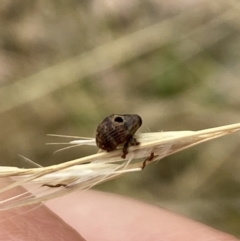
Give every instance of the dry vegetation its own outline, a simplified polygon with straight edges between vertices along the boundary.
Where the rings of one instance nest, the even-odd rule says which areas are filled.
[[[67,161],[93,153],[93,149],[72,149],[52,155],[54,149],[44,144],[56,140],[45,135],[51,133],[93,137],[97,125],[107,115],[114,113],[137,113],[143,118],[143,126],[140,131],[161,131],[196,130],[239,122],[240,90],[240,32],[239,17],[240,5],[237,0],[227,1],[180,1],[162,1],[130,1],[122,1],[114,4],[107,1],[59,1],[55,3],[47,1],[14,0],[0,2],[0,119],[1,165],[24,167],[23,161],[16,155],[21,154],[45,166]],[[98,186],[99,189],[128,195],[160,205],[240,237],[240,187],[239,136],[237,134],[209,142],[169,157],[156,164],[150,165],[142,172],[128,174],[120,178]]]

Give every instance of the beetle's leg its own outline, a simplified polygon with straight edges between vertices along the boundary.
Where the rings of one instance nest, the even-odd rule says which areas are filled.
[[[123,153],[121,157],[124,159],[125,159],[127,154],[128,154],[128,149],[129,145],[133,146],[138,145],[141,143],[137,141],[136,138],[135,138],[132,136],[130,136],[126,142],[123,147]]]
[[[141,143],[137,141],[136,138],[133,137],[132,136],[128,142],[129,142],[129,145],[135,146],[140,144]]]
[[[129,142],[128,141],[124,144],[123,149],[123,153],[121,157],[121,158],[125,159],[127,154],[128,154],[128,150]]]
[[[65,184],[58,184],[54,185],[48,184],[44,184],[41,186],[47,186],[53,188],[63,187],[67,187],[67,185]]]
[[[147,157],[144,161],[142,167],[142,171],[146,166],[147,161],[149,161],[153,160],[154,156],[154,153],[152,152],[149,157]]]

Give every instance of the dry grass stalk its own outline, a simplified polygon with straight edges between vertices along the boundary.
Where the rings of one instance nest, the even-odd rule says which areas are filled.
[[[144,133],[136,135],[137,140],[142,143],[138,146],[133,146],[129,148],[129,152],[125,160],[121,158],[122,150],[120,149],[110,152],[101,152],[96,154],[73,160],[60,164],[47,167],[41,167],[25,169],[14,167],[0,167],[0,178],[12,178],[13,182],[5,184],[5,187],[0,189],[0,194],[6,191],[22,185],[26,186],[34,184],[35,188],[28,191],[20,195],[0,201],[0,210],[4,210],[46,201],[69,193],[79,189],[84,190],[93,186],[124,174],[128,172],[140,171],[147,165],[172,154],[203,142],[223,136],[240,130],[240,123],[198,131],[154,132],[156,133]],[[85,138],[69,142],[69,145],[95,145],[95,138]],[[148,159],[152,155],[151,161]],[[54,186],[55,188],[49,187]]]

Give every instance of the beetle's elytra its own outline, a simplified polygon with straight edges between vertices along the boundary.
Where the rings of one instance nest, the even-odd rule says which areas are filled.
[[[122,158],[126,158],[127,150],[129,145],[138,145],[139,143],[133,136],[137,130],[142,124],[142,120],[140,116],[135,114],[122,114],[124,115],[116,114],[112,114],[104,119],[99,125],[97,128],[96,135],[96,143],[99,148],[107,151],[108,152],[116,149],[118,145],[124,144]]]

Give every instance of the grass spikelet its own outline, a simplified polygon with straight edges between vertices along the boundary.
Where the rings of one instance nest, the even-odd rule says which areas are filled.
[[[0,178],[12,178],[12,183],[7,182],[0,190],[0,194],[21,185],[26,186],[31,185],[31,189],[20,195],[0,201],[0,210],[5,210],[41,202],[65,195],[76,190],[86,190],[98,184],[112,179],[129,172],[141,171],[147,165],[172,154],[193,146],[240,130],[240,123],[229,125],[214,128],[197,131],[155,132],[138,134],[134,136],[141,144],[138,146],[133,146],[129,148],[126,159],[121,158],[122,151],[121,148],[111,152],[104,152],[104,151],[60,164],[46,167],[26,168],[8,167],[4,166],[0,167]],[[73,145],[95,145],[95,138],[68,137],[69,138],[74,138],[75,140],[68,143],[70,147]]]

